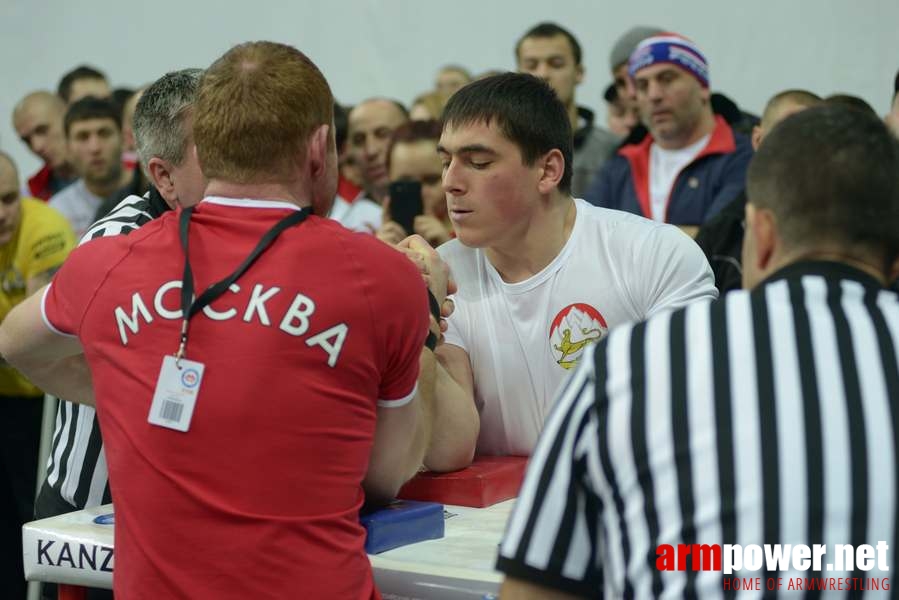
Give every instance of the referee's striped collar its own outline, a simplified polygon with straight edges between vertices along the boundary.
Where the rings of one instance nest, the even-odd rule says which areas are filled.
[[[290,209],[299,211],[303,208],[287,201],[279,200],[263,200],[244,198],[229,198],[217,196],[207,196],[201,201],[201,205],[206,203],[225,206],[251,208]]]
[[[767,285],[780,280],[800,278],[806,275],[817,275],[829,278],[856,280],[863,286],[878,289],[886,289],[885,285],[875,277],[855,267],[839,261],[815,260],[807,260],[790,264],[780,269],[761,282],[755,289],[760,289]]]

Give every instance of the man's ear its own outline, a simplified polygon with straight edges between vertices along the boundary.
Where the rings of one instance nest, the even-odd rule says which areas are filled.
[[[325,124],[318,127],[311,135],[306,150],[306,158],[311,178],[314,180],[320,179],[327,171],[327,161],[331,140],[331,130],[330,125]]]
[[[581,64],[576,66],[575,84],[578,85],[583,81],[585,74],[585,67]]]
[[[892,264],[889,275],[889,281],[888,283],[892,284],[892,282],[899,280],[899,258],[897,258]]]
[[[148,175],[153,185],[158,191],[170,208],[175,209],[179,206],[178,198],[175,189],[172,173],[172,165],[167,161],[158,157],[152,157],[147,164]]]
[[[565,160],[562,153],[559,149],[553,149],[542,157],[540,167],[541,167],[540,178],[538,181],[538,189],[541,194],[547,194],[558,188],[565,171]]]
[[[757,151],[761,143],[762,139],[762,128],[758,125],[753,127],[751,135],[751,144],[754,151]]]
[[[760,208],[747,203],[746,235],[752,235],[756,251],[755,261],[757,270],[764,273],[771,267],[773,258],[777,249],[778,234],[776,218],[771,210],[764,208]]]

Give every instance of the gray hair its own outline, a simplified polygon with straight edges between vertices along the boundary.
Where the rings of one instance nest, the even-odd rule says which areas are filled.
[[[133,121],[133,129],[137,151],[144,169],[151,158],[156,157],[166,160],[177,166],[184,160],[187,140],[190,132],[186,130],[185,116],[193,107],[203,70],[191,68],[167,73],[146,88],[135,109]]]

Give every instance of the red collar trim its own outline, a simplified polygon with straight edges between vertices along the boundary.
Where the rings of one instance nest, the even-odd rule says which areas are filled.
[[[352,203],[361,196],[363,190],[341,175],[338,181],[337,194],[346,201],[351,204]]]
[[[49,199],[51,192],[49,184],[52,176],[52,172],[49,165],[45,164],[38,172],[28,179],[28,185],[31,195],[36,198],[39,198],[45,201]]]

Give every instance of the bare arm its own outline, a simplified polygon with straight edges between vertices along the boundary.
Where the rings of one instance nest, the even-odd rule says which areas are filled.
[[[432,432],[431,443],[425,458],[425,466],[432,471],[443,472],[457,470],[469,466],[473,459],[480,427],[479,416],[474,403],[472,370],[467,352],[457,346],[442,343],[437,349],[438,370],[434,408],[434,428]]]
[[[473,378],[469,358],[465,351],[453,345],[439,344],[435,352],[439,364],[436,375],[435,400],[433,406],[434,427],[424,463],[429,470],[440,472],[459,470],[470,465],[474,455],[480,424],[473,398]],[[448,266],[434,249],[420,235],[413,235],[402,241],[397,248],[407,256],[418,268],[441,308],[440,331],[446,330],[445,319],[452,313],[453,303],[446,296],[456,291],[456,286],[450,274]]]
[[[418,381],[418,390],[413,400],[401,407],[379,407],[377,411],[377,422],[373,446],[367,474],[363,482],[367,502],[382,504],[392,500],[403,484],[416,474],[423,461],[425,452],[429,444],[433,419],[432,407],[434,399],[436,361],[432,352],[423,348],[420,359],[420,373]]]
[[[503,600],[577,600],[582,596],[575,596],[553,589],[511,577],[506,577],[503,582],[501,589],[501,596]]]
[[[43,287],[13,309],[0,326],[0,354],[12,365],[21,372],[35,385],[48,393],[63,397],[70,401],[93,405],[94,401],[91,377],[84,357],[82,348],[77,338],[62,336],[50,330],[43,321],[41,313],[41,302],[44,292]]]

